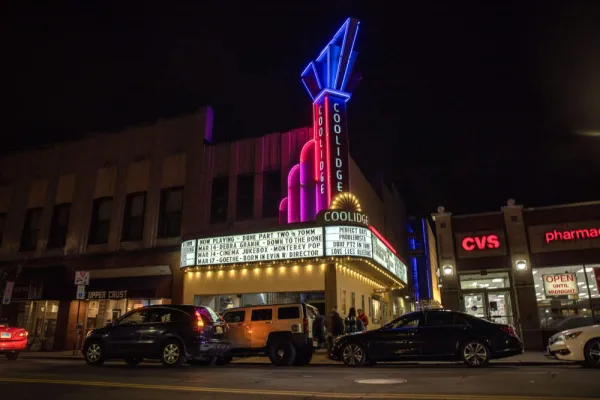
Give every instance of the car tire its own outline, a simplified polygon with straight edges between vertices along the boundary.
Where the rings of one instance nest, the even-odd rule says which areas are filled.
[[[488,364],[490,357],[490,351],[486,345],[480,341],[476,340],[470,340],[463,344],[460,355],[462,360],[464,364],[470,367],[482,367]]]
[[[19,356],[19,352],[8,352],[10,353],[6,353],[6,357],[9,361],[13,361],[17,360]]]
[[[143,360],[143,358],[141,357],[128,357],[130,358],[125,358],[124,360],[128,365],[133,366],[139,365]]]
[[[600,338],[595,338],[587,342],[584,348],[585,364],[586,367],[595,368],[600,368]]]
[[[302,349],[297,349],[296,357],[293,364],[297,366],[304,366],[310,364],[311,361],[313,357],[313,352],[312,347],[308,348]]]
[[[103,364],[105,360],[104,348],[100,342],[93,341],[85,345],[83,353],[84,353],[84,357],[85,361],[88,365],[95,366],[99,366]]]
[[[362,366],[366,363],[367,357],[366,351],[363,346],[357,343],[351,342],[344,345],[341,350],[342,360],[346,366],[353,367],[357,367]]]
[[[218,357],[216,360],[215,364],[220,366],[229,364],[232,360],[232,356],[225,356],[221,357]]]
[[[295,360],[296,356],[296,349],[291,342],[286,342],[282,341],[280,342],[275,342],[270,344],[268,350],[268,355],[270,360],[274,365],[279,366],[289,366],[293,364]]]
[[[161,355],[160,359],[163,365],[167,367],[178,367],[182,365],[185,361],[185,351],[182,345],[179,341],[175,340],[168,340],[161,346]]]

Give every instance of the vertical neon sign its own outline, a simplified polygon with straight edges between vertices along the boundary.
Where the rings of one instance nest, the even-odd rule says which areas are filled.
[[[280,206],[280,214],[283,218],[287,212],[287,221],[280,217],[280,222],[291,223],[314,220],[318,212],[329,207],[332,199],[337,193],[350,191],[349,172],[348,168],[349,158],[346,105],[351,97],[352,90],[358,82],[357,75],[352,72],[357,53],[353,50],[358,33],[359,21],[349,17],[315,60],[308,64],[301,75],[302,81],[313,102],[313,138],[302,149],[299,168],[300,180],[294,175],[298,173],[298,168],[294,168],[290,171],[287,201]],[[308,176],[315,176],[312,181]]]

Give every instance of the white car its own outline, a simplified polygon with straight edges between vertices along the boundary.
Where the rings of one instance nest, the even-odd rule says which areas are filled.
[[[593,325],[563,331],[556,334],[549,339],[547,350],[549,356],[561,360],[567,361],[582,362],[591,367],[600,368],[600,325]]]

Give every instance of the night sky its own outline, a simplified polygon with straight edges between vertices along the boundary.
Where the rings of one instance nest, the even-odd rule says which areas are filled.
[[[50,2],[17,1],[4,12],[3,94],[3,152],[84,136],[89,132],[110,131],[192,111],[207,103],[215,109],[215,141],[225,141],[283,131],[311,124],[311,105],[299,76],[349,15],[362,21],[356,46],[360,54],[355,69],[364,76],[348,107],[351,153],[368,177],[383,176],[396,183],[413,214],[430,214],[441,204],[454,213],[498,210],[510,196],[526,206],[552,205],[566,202],[600,200],[600,2],[556,1],[320,1],[264,2],[238,1]]]

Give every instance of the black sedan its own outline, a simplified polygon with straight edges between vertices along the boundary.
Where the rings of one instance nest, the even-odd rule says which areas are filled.
[[[89,365],[101,365],[105,360],[121,358],[131,365],[139,364],[144,358],[159,359],[166,366],[178,366],[184,363],[211,363],[224,364],[230,361],[230,344],[225,340],[227,325],[218,314],[208,307],[198,307],[190,305],[162,305],[140,308],[126,314],[109,326],[91,331],[84,342],[83,353],[85,360]]]
[[[462,361],[469,366],[483,366],[490,360],[521,354],[524,346],[512,326],[494,323],[462,313],[441,310],[410,313],[402,316],[378,329],[340,337],[334,341],[330,354],[331,359],[344,362],[348,366],[360,366],[366,364],[372,364],[378,361]]]

